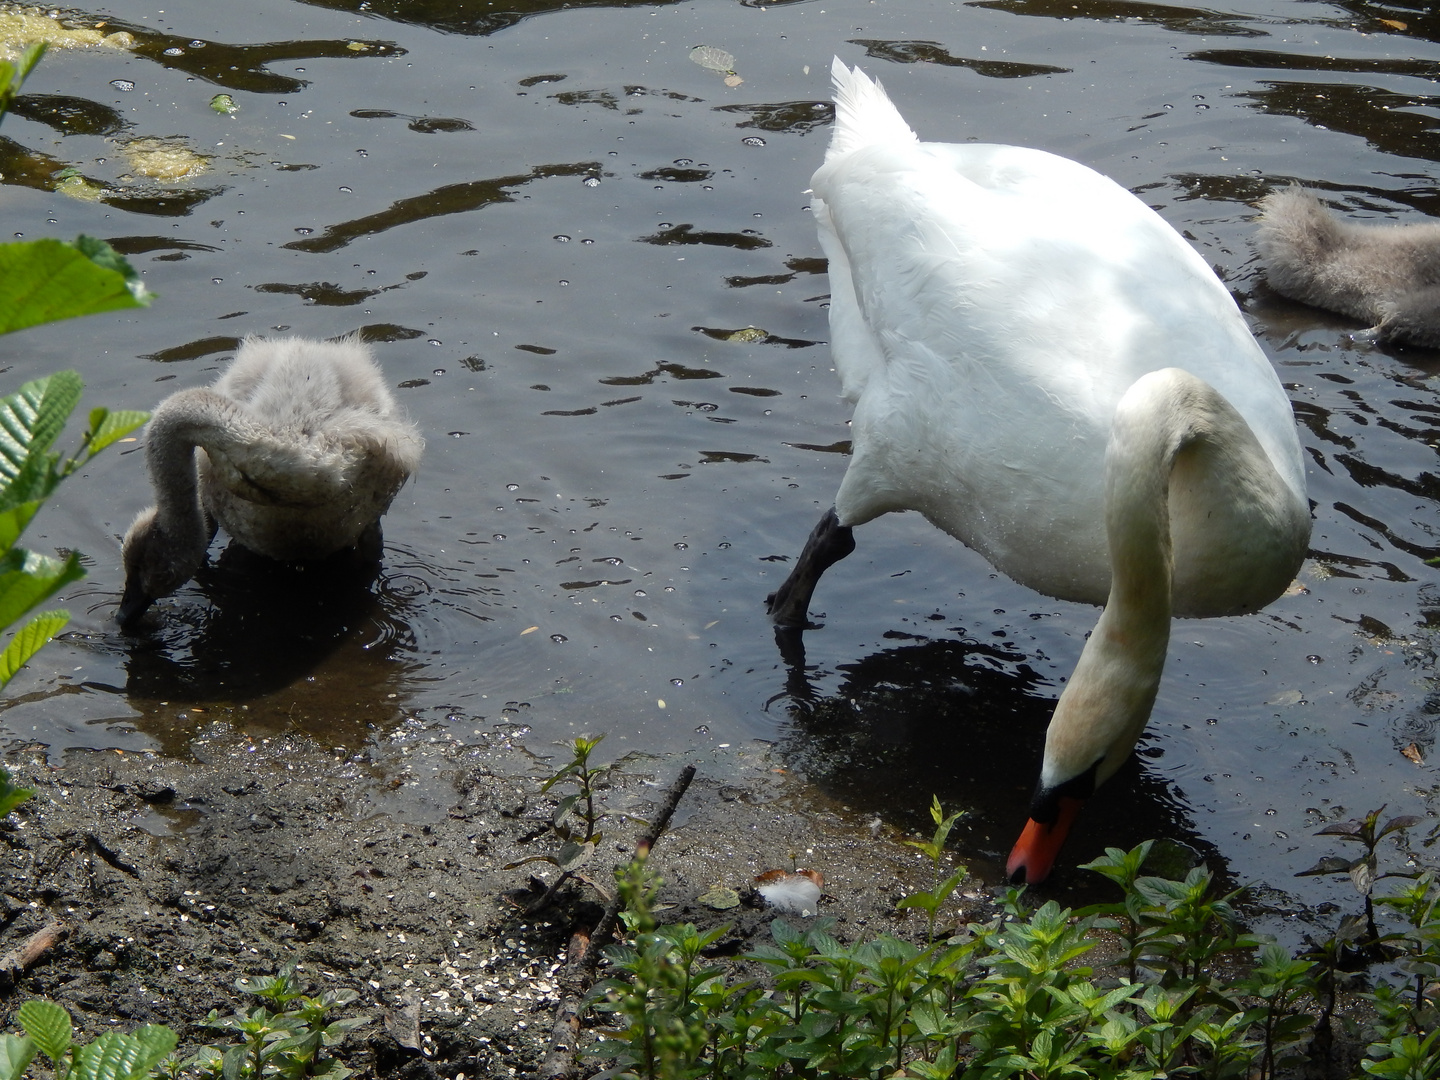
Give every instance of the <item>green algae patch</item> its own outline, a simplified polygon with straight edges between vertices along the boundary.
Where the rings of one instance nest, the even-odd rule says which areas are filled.
[[[102,47],[129,49],[135,44],[135,37],[126,31],[107,32],[103,22],[91,27],[65,25],[59,18],[44,9],[10,4],[0,4],[0,60],[15,62],[28,44],[43,42],[52,48],[63,49]]]
[[[133,172],[143,177],[169,182],[185,179],[201,174],[209,168],[210,158],[191,149],[179,141],[150,137],[144,137],[125,143],[120,148]]]

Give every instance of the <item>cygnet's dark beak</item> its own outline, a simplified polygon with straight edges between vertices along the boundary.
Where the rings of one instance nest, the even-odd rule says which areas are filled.
[[[117,612],[117,620],[122,630],[128,633],[134,633],[138,628],[139,622],[154,601],[154,598],[145,593],[140,584],[137,576],[132,575],[127,581]]]

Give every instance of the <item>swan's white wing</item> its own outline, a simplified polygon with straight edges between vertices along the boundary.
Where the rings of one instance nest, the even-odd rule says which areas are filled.
[[[853,429],[855,455],[836,504],[848,525],[893,509],[917,508],[1014,577],[1053,595],[1102,602],[1110,579],[1101,512],[1104,450],[1115,405],[1128,387],[1144,372],[1179,365],[1211,383],[1244,415],[1286,479],[1301,491],[1299,455],[1288,401],[1222,284],[1179,235],[1127,191],[1085,166],[1039,151],[1009,146],[889,143],[856,150],[821,166],[811,184],[824,209],[821,237],[842,273],[832,281],[832,330],[842,382],[858,401]]]

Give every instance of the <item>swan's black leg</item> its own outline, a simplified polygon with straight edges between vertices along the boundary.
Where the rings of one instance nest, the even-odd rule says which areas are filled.
[[[767,598],[767,610],[777,627],[805,628],[811,597],[820,578],[828,568],[851,553],[855,547],[852,528],[839,524],[837,513],[832,506],[812,531],[794,567],[784,583]]]

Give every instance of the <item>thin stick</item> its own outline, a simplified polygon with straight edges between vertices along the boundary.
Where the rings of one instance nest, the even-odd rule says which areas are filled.
[[[54,945],[68,935],[69,927],[62,922],[54,921],[24,940],[19,946],[0,958],[0,989],[7,990],[15,985],[27,969],[36,962]]]
[[[582,930],[573,934],[567,953],[566,963],[556,977],[564,991],[554,1020],[549,1048],[537,1076],[541,1080],[563,1080],[573,1072],[580,1022],[585,1009],[585,998],[595,978],[601,950],[613,935],[621,904],[619,890],[610,901],[596,929],[587,937]],[[668,826],[675,809],[694,777],[695,766],[687,764],[671,786],[647,832],[637,844],[636,855],[648,854]]]

